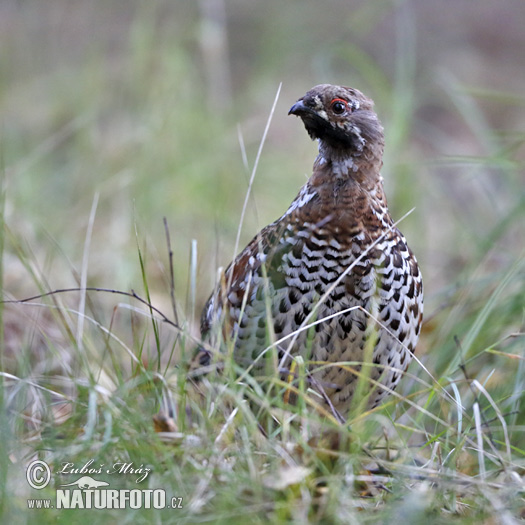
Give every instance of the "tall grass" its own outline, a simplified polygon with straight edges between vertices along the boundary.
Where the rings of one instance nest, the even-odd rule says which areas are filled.
[[[326,523],[513,522],[523,514],[524,419],[522,405],[525,389],[523,344],[525,257],[519,241],[525,214],[520,134],[494,128],[483,115],[486,102],[519,107],[523,98],[478,90],[444,74],[427,91],[439,91],[440,103],[464,130],[465,143],[451,145],[437,124],[420,116],[427,95],[417,74],[415,18],[397,17],[398,62],[391,75],[356,42],[324,48],[322,71],[286,77],[263,151],[259,149],[279,80],[255,78],[235,94],[232,108],[213,111],[187,38],[198,30],[189,25],[176,37],[158,26],[158,13],[150,6],[134,12],[114,55],[104,43],[94,44],[89,62],[70,62],[48,75],[28,76],[22,62],[3,96],[20,114],[18,119],[6,117],[3,133],[3,180],[0,207],[0,271],[4,301],[33,297],[32,301],[0,303],[2,350],[0,354],[0,497],[4,522],[173,522],[180,523],[313,522]],[[243,372],[227,352],[221,357],[226,373],[203,380],[196,387],[187,379],[186,366],[198,341],[198,315],[220,267],[230,260],[240,232],[239,246],[284,210],[302,183],[316,152],[297,123],[285,121],[286,107],[314,83],[310,77],[339,82],[338,64],[351,69],[356,85],[373,95],[387,132],[386,180],[390,206],[396,221],[415,205],[416,211],[400,223],[423,268],[426,289],[425,324],[416,358],[395,394],[374,411],[355,411],[344,425],[318,409],[305,380],[295,387],[277,377],[255,378]],[[137,486],[133,475],[105,476],[113,488],[160,488],[183,499],[182,509],[146,510],[29,510],[27,498],[55,498],[56,489],[78,476],[56,474],[66,462],[81,466],[93,458],[96,465],[126,462],[149,467],[152,473]],[[52,483],[40,492],[31,488],[25,478],[25,467],[36,457],[47,462],[53,470]],[[386,11],[367,4],[352,17],[354,31],[373,30]],[[247,189],[251,190],[241,231],[239,225]],[[284,402],[294,387],[297,405]],[[67,287],[80,290],[36,296]],[[42,93],[41,106],[26,103]],[[298,377],[304,377],[304,363],[297,362]],[[435,146],[430,155],[425,138]]]

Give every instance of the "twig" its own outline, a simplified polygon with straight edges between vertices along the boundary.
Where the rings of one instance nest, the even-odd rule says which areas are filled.
[[[165,229],[167,246],[168,248],[169,258],[170,280],[170,296],[174,318],[176,324],[179,325],[179,322],[175,297],[175,287],[174,274],[173,253],[171,245],[170,234],[168,224],[165,216],[163,219]]]
[[[162,321],[179,330],[183,329],[175,322],[169,319],[163,312],[141,297],[137,295],[133,288],[130,292],[126,292],[119,290],[105,288],[93,287],[80,288],[76,287],[77,288],[67,288],[54,290],[41,294],[36,295],[28,298],[11,300],[4,300],[0,301],[0,304],[18,304],[27,303],[39,299],[64,293],[89,291],[110,293],[133,298],[140,302],[159,315]]]

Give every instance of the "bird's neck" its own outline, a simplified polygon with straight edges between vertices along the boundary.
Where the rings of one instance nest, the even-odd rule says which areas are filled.
[[[314,163],[314,174],[318,173],[322,178],[329,177],[334,182],[339,184],[342,180],[351,179],[356,182],[361,188],[367,191],[373,190],[381,181],[380,171],[382,166],[383,146],[382,142],[371,146],[365,139],[352,149],[335,147],[326,142],[319,140],[319,154]]]

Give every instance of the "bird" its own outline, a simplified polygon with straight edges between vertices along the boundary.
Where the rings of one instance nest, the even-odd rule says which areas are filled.
[[[261,230],[227,267],[203,309],[201,320],[201,338],[208,344],[200,347],[195,358],[198,367],[210,367],[215,349],[230,348],[235,363],[255,376],[267,374],[270,366],[282,378],[298,382],[298,363],[304,363],[307,384],[316,403],[344,423],[350,412],[359,377],[368,374],[365,390],[367,408],[375,408],[395,389],[411,361],[420,333],[423,316],[423,282],[417,260],[389,213],[380,172],[383,164],[384,130],[374,109],[374,102],[357,89],[322,83],[314,87],[293,104],[288,114],[299,117],[311,139],[318,141],[318,154],[314,162],[312,174],[281,217]]]

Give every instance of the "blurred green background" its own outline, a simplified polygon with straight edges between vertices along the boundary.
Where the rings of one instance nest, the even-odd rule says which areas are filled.
[[[414,206],[415,210],[400,226],[420,261],[425,280],[427,319],[432,317],[476,271],[479,279],[505,271],[523,251],[525,76],[525,4],[522,0],[394,1],[340,1],[157,0],[0,1],[0,61],[1,159],[5,193],[5,221],[8,228],[4,256],[4,295],[19,298],[38,292],[27,267],[45,277],[48,289],[77,286],[89,217],[95,193],[99,197],[89,255],[88,285],[124,289],[143,289],[134,228],[147,259],[147,276],[154,303],[169,312],[169,276],[163,217],[167,218],[173,242],[177,300],[184,306],[188,296],[191,239],[197,240],[197,315],[212,287],[218,266],[230,262],[250,172],[278,86],[283,86],[258,170],[239,249],[261,228],[282,214],[310,172],[316,151],[298,120],[285,116],[290,105],[316,83],[339,83],[356,87],[373,98],[386,130],[385,180],[392,216],[397,220]],[[248,166],[244,165],[240,141],[245,145]],[[113,304],[116,298],[99,296],[97,300]]]
[[[0,507],[9,522],[35,521],[26,499],[36,496],[24,479],[27,460],[38,455],[53,465],[99,457],[102,463],[116,457],[152,465],[156,486],[185,497],[186,511],[162,520],[245,523],[248,515],[259,523],[319,522],[326,523],[447,523],[468,513],[463,523],[509,523],[525,515],[522,502],[524,440],[525,212],[525,2],[521,0],[327,0],[265,0],[0,0],[0,265],[4,299],[29,297],[44,291],[79,286],[84,268],[89,286],[138,291],[171,318],[169,261],[163,219],[168,221],[174,255],[175,289],[182,331],[148,320],[139,301],[106,293],[70,294],[0,307],[0,463]],[[308,418],[289,433],[288,422],[270,439],[261,439],[258,414],[241,401],[249,398],[255,408],[282,407],[281,390],[262,398],[240,381],[227,381],[218,396],[210,389],[202,413],[195,403],[194,419],[185,426],[184,367],[174,367],[195,348],[199,312],[211,290],[219,267],[231,261],[249,178],[279,84],[282,88],[255,178],[238,249],[262,227],[282,215],[310,173],[316,150],[298,119],[286,116],[291,105],[316,83],[340,83],[360,89],[374,99],[386,132],[384,179],[393,220],[416,208],[400,225],[420,263],[425,283],[425,323],[416,353],[427,369],[415,360],[389,403],[368,416],[357,415],[344,430],[351,445],[334,464],[298,450],[297,465],[315,469],[297,485],[280,490],[265,486],[265,479],[278,480],[288,444],[309,451]],[[160,442],[150,419],[172,396],[182,406],[181,429],[201,444]],[[392,480],[372,498],[355,480],[358,472],[369,474],[370,453],[360,445],[367,443],[375,455],[385,453]],[[86,521],[83,509],[73,516],[52,510],[38,519],[43,523]],[[139,522],[141,515],[120,513],[118,521]],[[198,246],[194,263],[190,262],[191,245]]]

